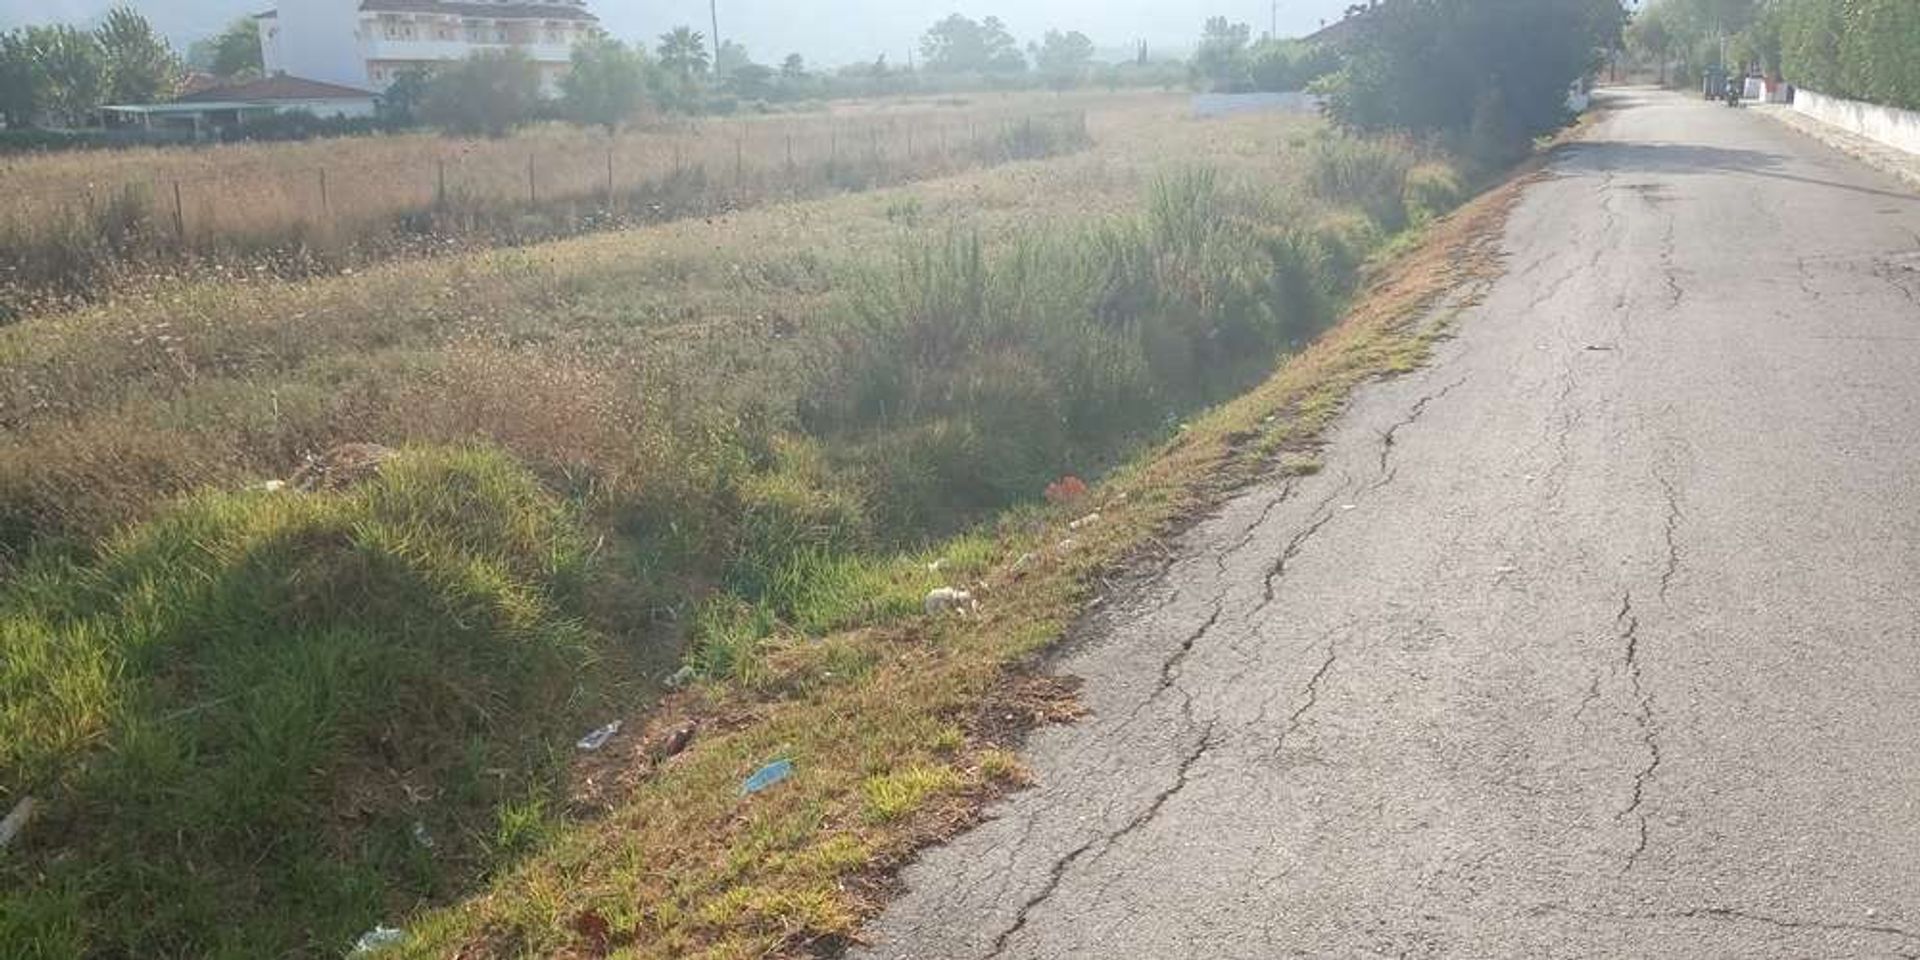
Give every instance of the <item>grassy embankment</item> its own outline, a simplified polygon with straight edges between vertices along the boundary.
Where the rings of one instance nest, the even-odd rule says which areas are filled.
[[[57,153],[0,158],[0,323],[183,273],[294,277],[328,273],[400,255],[443,254],[476,245],[531,242],[588,231],[723,212],[770,202],[899,184],[1017,160],[1059,155],[1085,146],[1080,102],[1030,96],[1002,96],[884,110],[848,108],[813,115],[654,122],[611,137],[600,131],[551,124],[497,140],[456,140],[425,133],[302,142]]]
[[[1266,380],[1275,362],[1329,325],[1390,233],[1458,200],[1458,178],[1403,146],[1330,140],[1309,120],[1180,121],[1163,102],[1095,113],[1095,151],[894,190],[285,286],[197,284],[0,332],[0,534],[15,571],[0,599],[0,806],[36,795],[44,813],[0,864],[0,939],[38,953],[330,953],[379,919],[412,918],[414,952],[766,952],[849,934],[870,903],[860,882],[1019,777],[1018,763],[977,720],[1016,662],[1056,638],[1091,571],[1192,503],[1214,478],[1313,435],[1356,381],[1416,361],[1423,339],[1403,325],[1448,261],[1431,251],[1364,312]],[[702,680],[653,719],[701,718],[694,749],[654,771],[631,733],[588,767],[572,763],[572,738],[615,712],[645,716],[642,684],[684,659]],[[350,439],[407,444],[409,457],[363,488],[332,494],[208,493],[286,472],[303,451]],[[915,614],[927,588],[979,580],[991,585],[982,619],[930,622]],[[1093,504],[1037,506],[1049,480],[1127,465]],[[740,801],[738,778],[775,756],[794,759],[800,775],[763,797]],[[1110,519],[1062,553],[1055,522],[1099,506]],[[1183,430],[1186,417],[1265,381],[1253,394]],[[1167,142],[1207,166],[1168,162]]]

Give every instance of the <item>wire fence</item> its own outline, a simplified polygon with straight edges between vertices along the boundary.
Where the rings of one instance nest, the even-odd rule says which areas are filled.
[[[1016,116],[769,121],[700,125],[611,137],[572,136],[464,143],[411,138],[404,156],[356,157],[343,145],[340,157],[293,165],[265,150],[203,172],[131,178],[61,189],[44,186],[0,190],[0,289],[81,291],[113,263],[193,256],[302,253],[311,256],[370,250],[407,237],[552,236],[606,224],[667,219],[782,199],[887,185],[1076,149],[1090,140],[1083,111]]]

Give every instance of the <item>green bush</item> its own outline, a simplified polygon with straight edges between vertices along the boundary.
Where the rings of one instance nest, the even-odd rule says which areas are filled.
[[[0,806],[35,795],[43,812],[0,868],[0,941],[30,956],[274,955],[338,951],[390,910],[436,894],[498,860],[488,841],[502,808],[551,787],[554,751],[581,728],[581,708],[595,693],[602,646],[582,625],[559,614],[584,577],[588,546],[567,509],[503,456],[481,451],[407,453],[362,488],[343,494],[239,493],[202,495],[110,543],[94,563],[33,562],[0,597]]]
[[[1449,165],[1438,163],[1423,163],[1411,169],[1406,176],[1404,205],[1410,221],[1416,225],[1423,224],[1454,209],[1467,195],[1466,188],[1457,172]]]
[[[1346,137],[1329,137],[1314,141],[1307,154],[1308,183],[1316,196],[1339,205],[1352,205],[1362,209],[1383,231],[1394,232],[1406,225],[1408,213],[1405,204],[1407,175],[1416,162],[1413,149],[1396,140]]]
[[[1785,0],[1769,14],[1776,19],[1784,74],[1788,80],[1806,88],[1830,95],[1920,110],[1920,37],[1920,6],[1908,0]]]

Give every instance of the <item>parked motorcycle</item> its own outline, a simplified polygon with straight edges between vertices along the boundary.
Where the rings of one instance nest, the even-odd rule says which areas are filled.
[[[1739,78],[1729,77],[1725,84],[1723,98],[1727,106],[1736,108],[1741,106],[1744,94],[1744,81]]]

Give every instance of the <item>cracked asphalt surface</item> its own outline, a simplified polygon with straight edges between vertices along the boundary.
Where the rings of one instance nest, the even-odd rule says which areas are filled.
[[[1188,531],[1161,576],[1103,608],[1056,667],[1084,679],[1088,720],[1036,733],[1027,749],[1038,783],[905,872],[906,894],[868,931],[871,958],[1410,956],[1920,957],[1920,272],[1920,200],[1897,182],[1763,117],[1672,95],[1630,91],[1523,196],[1506,229],[1506,267],[1424,372],[1364,389],[1327,443],[1322,473],[1253,486]]]

